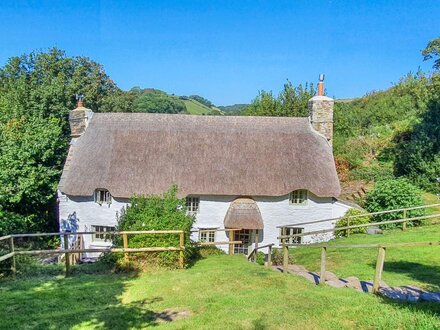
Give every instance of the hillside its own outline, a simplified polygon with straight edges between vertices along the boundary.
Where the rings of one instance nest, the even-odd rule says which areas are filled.
[[[198,115],[223,115],[222,111],[214,106],[213,107],[209,107],[193,99],[184,99],[183,102],[185,104],[186,110],[189,114]]]
[[[416,74],[409,74],[388,90],[370,93],[358,99],[337,101],[335,105],[334,124],[334,149],[341,181],[361,180],[366,182],[399,176],[405,176],[424,190],[436,192],[437,186],[435,178],[440,176],[440,76],[436,74],[429,76],[420,72]]]

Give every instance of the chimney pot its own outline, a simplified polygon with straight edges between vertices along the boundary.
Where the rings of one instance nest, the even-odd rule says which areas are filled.
[[[324,94],[324,76],[325,78],[324,74],[320,74],[319,76],[318,89],[318,96],[323,96]]]

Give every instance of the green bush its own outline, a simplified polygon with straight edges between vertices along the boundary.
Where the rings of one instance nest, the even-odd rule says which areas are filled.
[[[370,216],[365,216],[353,218],[349,218],[347,217],[361,215],[367,212],[352,208],[347,211],[342,219],[338,220],[336,224],[336,228],[343,227],[351,225],[358,225],[365,224],[370,222]],[[359,234],[366,233],[368,227],[362,227],[358,228],[350,229],[350,234]],[[337,237],[347,237],[348,230],[338,230],[334,232]]]
[[[260,251],[257,252],[256,262],[260,265],[264,265],[265,263],[265,256],[264,252]]]
[[[172,186],[170,190],[161,196],[135,196],[131,198],[129,207],[123,209],[118,220],[118,231],[136,230],[183,230],[185,237],[185,257],[190,259],[193,252],[190,242],[190,230],[195,219],[191,216],[187,215],[185,204],[185,200],[177,198],[177,186]],[[179,246],[180,238],[179,234],[161,234],[151,235],[140,234],[136,235],[129,235],[129,248],[154,247],[175,247]],[[133,254],[131,260],[137,261],[139,266],[144,263],[173,268],[177,266],[177,262],[179,254],[174,251],[165,252]],[[117,246],[122,246],[122,238],[118,237],[116,241]]]
[[[277,248],[273,248],[272,251],[272,264],[276,266],[283,265],[283,253],[282,249]],[[289,260],[289,264],[294,264],[294,259],[292,255],[290,253],[288,258]]]
[[[413,207],[423,205],[422,195],[420,190],[406,179],[401,178],[377,182],[373,190],[372,190],[367,194],[366,205],[366,209],[370,212],[375,212],[387,210]],[[400,219],[403,218],[403,211],[373,216],[372,221],[377,222]],[[425,213],[424,209],[417,209],[409,211],[408,210],[407,217],[415,217],[424,215]],[[391,228],[402,227],[401,223],[397,224],[389,224],[380,226],[384,228]],[[420,221],[406,223],[409,226],[420,224]]]

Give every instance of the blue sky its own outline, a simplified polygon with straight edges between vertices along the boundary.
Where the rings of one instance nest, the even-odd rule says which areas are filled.
[[[0,65],[4,64],[9,57],[40,49],[56,46],[67,51],[68,55],[85,55],[104,65],[107,72],[123,90],[136,86],[157,88],[179,95],[199,94],[219,105],[248,102],[262,89],[278,92],[287,78],[295,84],[311,81],[315,83],[320,72],[326,73],[326,87],[329,95],[341,98],[360,96],[370,91],[386,88],[410,71],[430,70],[432,63],[423,63],[420,53],[428,41],[439,36],[440,1],[405,1],[351,1],[347,0],[319,1],[238,1],[54,1],[41,1],[1,0],[0,5]]]

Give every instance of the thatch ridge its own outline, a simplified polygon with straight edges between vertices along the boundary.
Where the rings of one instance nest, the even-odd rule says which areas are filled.
[[[90,196],[96,188],[107,188],[114,197],[129,197],[134,194],[161,194],[173,184],[177,184],[181,195],[282,196],[296,189],[306,189],[318,196],[336,197],[341,193],[331,148],[327,141],[312,129],[307,118],[261,117],[174,115],[137,113],[95,113],[86,131],[71,147],[69,166],[65,169],[59,189],[66,194],[76,196]]]

